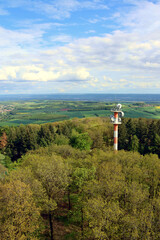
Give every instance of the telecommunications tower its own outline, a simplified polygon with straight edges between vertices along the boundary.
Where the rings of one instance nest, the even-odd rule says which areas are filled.
[[[118,125],[121,124],[121,119],[124,115],[123,111],[121,110],[122,106],[121,104],[117,104],[116,107],[111,110],[111,112],[114,112],[114,115],[110,116],[111,120],[111,121],[114,125],[114,150],[117,151],[118,149]]]

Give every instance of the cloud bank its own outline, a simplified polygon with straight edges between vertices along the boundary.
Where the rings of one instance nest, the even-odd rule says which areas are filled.
[[[83,37],[76,37],[59,31],[66,26],[64,22],[57,24],[54,22],[38,20],[31,26],[27,26],[23,28],[10,29],[0,26],[0,48],[1,52],[0,65],[0,77],[1,91],[25,92],[26,87],[28,92],[37,91],[41,92],[45,91],[58,92],[64,91],[69,92],[142,92],[158,92],[160,89],[160,79],[159,75],[160,63],[160,17],[160,2],[142,1],[133,1],[130,10],[126,13],[119,9],[112,13],[115,20],[114,24],[119,26],[119,30],[114,30],[109,33],[105,32],[96,35],[97,30],[87,30],[95,36]],[[109,8],[104,1],[62,1],[49,1],[45,3],[41,1],[18,1],[9,5],[9,8],[13,8],[22,7],[23,2],[28,11],[40,12],[46,15],[50,18],[59,19],[70,18],[72,13],[85,9],[95,10],[97,8],[107,12]],[[0,15],[7,14],[7,10],[4,5],[0,10]],[[105,24],[108,25],[107,19]]]

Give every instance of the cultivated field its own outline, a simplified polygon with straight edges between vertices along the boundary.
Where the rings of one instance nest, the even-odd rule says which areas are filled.
[[[55,122],[69,119],[74,118],[99,117],[109,117],[111,114],[110,110],[115,106],[115,103],[107,102],[80,101],[68,101],[46,100],[32,100],[32,101],[0,102],[0,126],[6,126],[4,125],[12,126],[16,126],[20,124],[40,124],[48,122]],[[146,103],[142,102],[134,103],[126,102],[122,104],[123,106],[123,110],[125,113],[125,117],[138,118],[140,117],[145,118],[156,119],[160,119],[160,108],[159,103]]]

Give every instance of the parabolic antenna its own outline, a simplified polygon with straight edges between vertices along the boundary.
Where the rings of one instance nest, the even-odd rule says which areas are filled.
[[[122,106],[121,104],[117,104],[116,108],[119,110],[123,107]]]
[[[122,112],[119,112],[119,116],[120,118],[124,117],[124,112],[120,111]]]
[[[111,115],[110,118],[113,123],[115,119],[113,115]]]

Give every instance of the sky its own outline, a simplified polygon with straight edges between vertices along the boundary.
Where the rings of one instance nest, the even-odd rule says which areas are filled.
[[[71,0],[0,0],[0,94],[5,94],[66,93],[160,93],[160,0]]]

